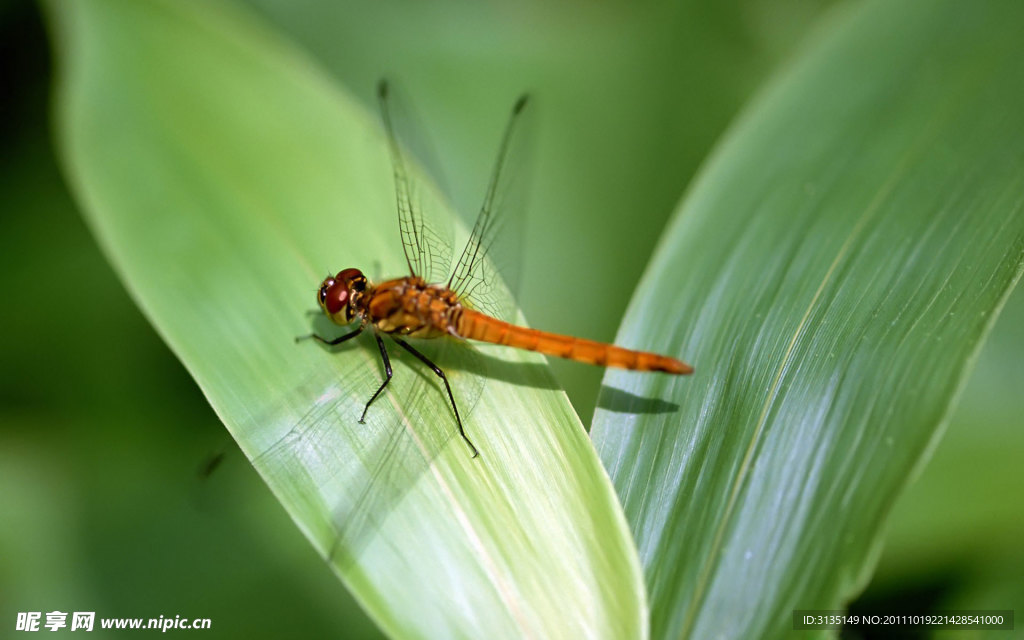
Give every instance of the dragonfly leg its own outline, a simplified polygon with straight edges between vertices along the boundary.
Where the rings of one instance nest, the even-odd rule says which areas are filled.
[[[362,325],[350,333],[341,336],[332,340],[328,340],[316,334],[309,334],[296,337],[294,341],[298,342],[302,340],[311,338],[323,344],[330,346],[334,346],[357,336],[362,332],[364,327]]]
[[[384,344],[379,334],[375,333],[374,336],[378,344],[385,370],[386,377],[381,385],[365,405],[364,410],[359,420],[360,423],[364,423],[366,414],[370,406],[386,387],[391,380],[392,376],[392,369],[388,355]]]
[[[453,409],[460,435],[472,451],[474,459],[479,455],[479,451],[471,441],[466,434],[448,381],[443,371],[425,356],[403,340],[392,336],[397,343],[429,367],[443,381]]]

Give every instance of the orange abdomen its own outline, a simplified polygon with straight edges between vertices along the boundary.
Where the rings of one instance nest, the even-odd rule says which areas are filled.
[[[692,367],[676,359],[652,353],[631,350],[604,343],[546,332],[514,325],[465,308],[457,322],[456,329],[460,337],[524,349],[595,365],[642,371],[659,371],[675,374],[688,374],[693,372]]]

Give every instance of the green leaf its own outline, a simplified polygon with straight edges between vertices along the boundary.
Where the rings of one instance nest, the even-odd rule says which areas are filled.
[[[777,637],[791,634],[793,609],[839,609],[864,586],[879,548],[881,526],[896,497],[937,439],[982,340],[1021,272],[1024,249],[1024,138],[1024,4],[962,2],[870,3],[837,14],[740,117],[699,176],[662,243],[618,338],[622,344],[655,347],[647,332],[672,334],[665,348],[693,362],[697,373],[690,379],[650,379],[610,373],[604,383],[619,393],[605,395],[592,434],[623,502],[646,570],[653,637]],[[615,401],[626,394],[676,403],[679,413],[652,412],[626,426],[615,412],[645,407],[639,400]]]
[[[939,586],[942,591],[940,609],[1020,609],[1024,604],[1024,586],[1021,581],[1024,553],[1019,542],[1024,536],[1024,502],[1013,497],[1024,495],[1024,467],[1020,463],[1020,452],[1024,450],[1024,431],[1021,427],[1024,410],[1024,323],[1024,289],[1015,288],[978,357],[978,362],[950,419],[949,426],[929,463],[898,500],[889,523],[885,546],[870,591],[881,597],[896,590],[892,585],[925,585],[918,590]]]
[[[458,353],[443,361],[468,417],[467,428],[482,455],[474,460],[458,437],[439,382],[406,354],[393,354],[394,380],[360,425],[356,419],[383,377],[372,339],[330,352],[313,343],[294,344],[296,335],[332,330],[307,314],[324,271],[359,265],[372,275],[403,273],[388,158],[376,117],[331,83],[305,58],[237,9],[219,2],[97,0],[47,4],[61,65],[56,107],[64,169],[91,228],[133,297],[192,375],[229,430],[310,541],[326,557],[380,627],[393,636],[494,637],[637,637],[646,633],[645,601],[638,561],[616,496],[576,416],[536,355],[489,350],[476,361]],[[485,377],[477,367],[481,359],[489,363]]]

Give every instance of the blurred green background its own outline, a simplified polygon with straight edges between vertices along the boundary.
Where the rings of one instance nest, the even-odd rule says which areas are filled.
[[[376,633],[237,451],[195,385],[135,308],[93,242],[60,177],[49,124],[52,51],[39,10],[32,2],[9,0],[0,6],[5,96],[0,126],[2,218],[0,283],[6,296],[0,340],[0,624],[13,625],[16,611],[95,610],[99,615],[212,617],[216,636],[306,635],[359,637]],[[481,195],[498,130],[512,98],[525,88],[536,96],[541,112],[533,195],[519,301],[532,325],[609,341],[657,238],[697,168],[742,106],[821,21],[834,19],[832,3],[790,0],[594,6],[573,3],[513,5],[252,1],[249,7],[303,47],[346,87],[371,104],[375,80],[384,74],[402,84],[436,145],[459,208],[472,213]],[[1017,293],[996,327],[935,456],[896,508],[874,582],[854,609],[912,600],[937,608],[1005,608],[1024,601],[1024,540],[1023,403],[1024,298]],[[585,423],[590,423],[601,371],[556,361],[553,367]],[[628,233],[589,220],[630,219]],[[205,475],[206,462],[223,451],[223,463]]]

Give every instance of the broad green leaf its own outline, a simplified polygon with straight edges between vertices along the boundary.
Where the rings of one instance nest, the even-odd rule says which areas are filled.
[[[444,361],[463,408],[473,408],[466,425],[482,456],[473,460],[457,435],[438,380],[406,354],[392,353],[395,379],[361,425],[356,420],[382,377],[376,346],[370,339],[329,352],[313,343],[294,344],[296,335],[336,330],[308,313],[325,272],[358,265],[372,276],[403,273],[388,157],[375,116],[326,79],[308,60],[238,10],[221,2],[93,0],[47,4],[61,65],[56,110],[65,171],[93,232],[136,301],[189,371],[229,430],[313,545],[325,556],[381,628],[393,636],[492,637],[632,637],[646,634],[644,590],[634,547],[611,485],[575,415],[537,357],[491,349],[475,360],[454,352]]]
[[[870,591],[892,592],[894,584],[924,585],[918,588],[942,588],[940,609],[988,608],[1021,610],[1024,605],[1024,586],[1021,582],[1024,554],[1019,543],[1024,536],[1024,502],[1014,497],[1024,495],[1024,469],[1019,460],[1024,447],[1024,398],[1019,391],[1024,387],[1024,290],[1016,287],[980,353],[977,364],[950,419],[949,427],[920,476],[908,487],[894,506],[886,541]]]
[[[666,348],[689,359],[697,369],[692,379],[654,380],[612,374],[592,434],[627,511],[646,571],[653,637],[777,637],[791,634],[793,609],[839,609],[863,587],[879,547],[881,526],[897,495],[938,437],[979,345],[1021,272],[1024,244],[1024,6],[1018,3],[966,3],[952,1],[921,3],[870,2],[837,14],[740,117],[699,176],[662,243],[618,339],[625,344],[654,346],[647,333],[674,332]],[[624,394],[676,403],[679,413],[661,412]],[[629,425],[621,421],[622,410],[649,411]]]

